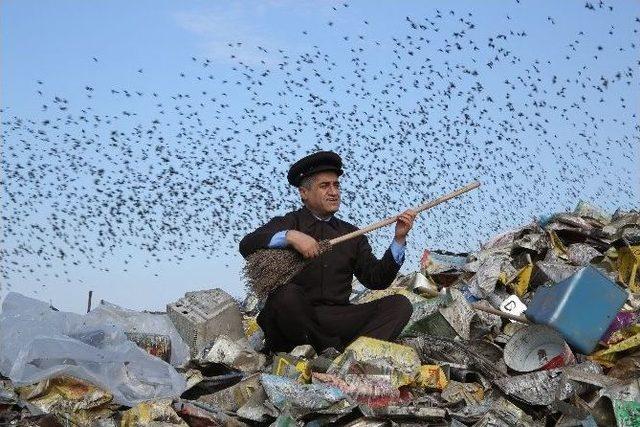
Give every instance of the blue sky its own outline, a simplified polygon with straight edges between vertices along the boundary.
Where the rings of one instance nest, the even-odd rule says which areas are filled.
[[[307,99],[280,95],[289,77],[282,73],[281,64],[320,50],[330,58],[301,66],[310,78],[309,86],[346,113],[355,104],[363,114],[378,114],[376,108],[357,98],[358,85],[350,87],[357,64],[379,80],[367,79],[365,90],[382,91],[385,73],[395,73],[404,66],[416,67],[426,56],[441,75],[434,90],[443,89],[450,80],[461,90],[472,83],[457,65],[479,70],[484,89],[482,96],[503,99],[511,91],[516,108],[532,112],[532,101],[546,101],[568,108],[567,119],[555,113],[537,116],[549,135],[528,129],[516,134],[523,145],[518,149],[491,143],[492,130],[503,121],[517,128],[518,117],[490,105],[480,124],[488,127],[479,134],[474,152],[463,149],[444,160],[450,166],[436,175],[442,164],[423,150],[398,144],[398,139],[386,138],[372,159],[359,145],[353,154],[368,160],[359,164],[358,174],[344,174],[346,190],[357,188],[354,179],[369,175],[371,193],[381,186],[398,188],[360,205],[346,197],[343,215],[360,225],[449,191],[474,179],[483,179],[483,190],[421,219],[410,239],[404,272],[415,271],[422,249],[435,247],[457,251],[474,250],[486,238],[537,216],[573,208],[581,197],[609,210],[636,207],[640,191],[637,114],[639,94],[637,74],[630,86],[614,79],[615,72],[638,68],[637,32],[640,3],[633,1],[610,2],[604,9],[588,10],[584,1],[433,1],[379,2],[263,1],[258,2],[98,1],[94,2],[9,0],[1,3],[1,100],[3,121],[19,119],[40,122],[56,117],[93,115],[118,117],[99,136],[106,139],[110,129],[128,133],[158,117],[157,102],[169,105],[161,123],[168,136],[180,134],[181,122],[194,123],[175,111],[199,111],[202,122],[198,129],[221,127],[220,135],[231,132],[212,104],[198,109],[196,100],[213,96],[229,104],[228,111],[244,128],[243,110],[253,105],[242,85],[222,84],[242,79],[243,66],[270,71],[259,92],[265,102],[286,103],[290,115],[270,116],[262,126],[285,126]],[[239,297],[244,293],[239,275],[242,262],[232,238],[219,232],[215,242],[230,249],[213,253],[197,246],[178,260],[152,256],[138,245],[118,244],[94,265],[55,263],[47,266],[34,255],[20,257],[21,270],[4,279],[2,293],[12,290],[49,301],[64,309],[81,312],[90,288],[96,297],[135,309],[159,309],[189,290],[220,287]],[[283,180],[291,160],[312,150],[318,143],[317,132],[307,126],[302,130],[297,147],[266,147],[262,156],[274,169],[276,208],[265,210],[260,197],[250,206],[232,197],[218,209],[256,211],[254,218],[237,225],[249,230],[267,217],[296,205],[296,195]],[[31,204],[30,213],[16,223],[4,224],[7,250],[29,243],[14,235],[29,224],[45,223],[71,200],[52,196],[40,200],[28,184],[22,194]],[[475,25],[463,41],[474,40],[482,53],[491,43],[510,54],[488,67],[492,55],[455,55],[454,35],[467,19]],[[400,158],[418,159],[424,174],[414,182],[372,172]],[[428,90],[414,90],[409,72],[390,91],[408,88],[396,102],[398,107],[412,112]],[[24,136],[3,125],[3,154],[11,146],[21,159]],[[379,255],[388,244],[393,232],[388,228],[370,236]],[[333,92],[314,79],[313,69],[322,67],[336,80]],[[410,34],[421,50],[397,60],[393,52],[399,39],[406,54]],[[408,25],[407,17],[428,27],[430,43],[416,41],[419,34]],[[240,178],[236,191],[246,195],[260,168]],[[235,160],[246,162],[241,149],[232,149],[228,158],[219,157],[221,171]],[[344,132],[322,147],[346,151],[348,146]],[[505,80],[518,84],[518,77],[532,76],[525,88],[510,90]],[[52,112],[56,95],[69,103],[69,110]],[[88,163],[104,162],[101,151],[84,152]],[[449,114],[440,104],[430,116],[434,123]],[[238,139],[242,147],[252,147],[251,133],[242,131]],[[461,160],[483,166],[474,173],[455,163]],[[566,98],[557,94],[560,84],[550,84],[553,79],[566,80]],[[452,96],[450,110],[464,109],[463,98]],[[381,132],[362,122],[362,131],[374,138]],[[390,129],[399,125],[403,116],[389,114]],[[601,76],[612,81],[607,91],[598,91]],[[537,84],[539,98],[526,98],[532,84]],[[2,191],[18,189],[23,184],[7,181]],[[196,216],[216,207],[214,203],[193,211]],[[67,123],[61,127],[77,133],[81,126]],[[207,233],[197,232],[186,237],[207,240]],[[43,185],[52,185],[59,176],[45,176]],[[570,109],[584,95],[583,109]],[[190,171],[204,178],[211,172],[204,170]],[[449,142],[440,137],[432,149]],[[90,182],[89,176],[74,177],[79,182]],[[596,130],[590,116],[602,120]],[[512,212],[505,211],[504,205],[519,206]],[[189,93],[194,97],[186,100],[177,95]],[[539,178],[532,184],[527,171]],[[447,43],[454,52],[444,56]],[[428,22],[439,22],[437,32]],[[78,233],[97,231],[80,227]],[[123,118],[122,111],[136,114]]]

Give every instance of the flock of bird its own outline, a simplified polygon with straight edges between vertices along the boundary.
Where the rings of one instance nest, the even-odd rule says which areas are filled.
[[[556,39],[557,48],[530,52],[532,31],[508,15],[494,21],[491,28],[478,28],[473,13],[429,8],[422,17],[410,16],[393,27],[397,33],[379,41],[366,35],[370,20],[361,19],[356,33],[333,20],[321,31],[332,32],[341,42],[328,48],[313,44],[311,28],[291,37],[309,38],[310,47],[301,52],[255,46],[263,60],[244,61],[232,50],[248,48],[239,41],[229,42],[231,66],[201,57],[187,57],[176,78],[188,82],[189,91],[147,90],[86,84],[81,98],[55,94],[55,81],[34,81],[34,95],[41,105],[31,116],[16,116],[8,105],[2,110],[2,281],[10,288],[14,280],[82,265],[103,269],[114,252],[130,251],[123,268],[143,251],[148,262],[177,261],[202,253],[210,257],[236,254],[239,238],[274,215],[299,207],[297,192],[286,184],[286,170],[296,159],[318,149],[339,151],[344,161],[342,218],[362,226],[479,179],[482,190],[453,202],[416,223],[412,236],[417,246],[472,251],[479,241],[539,214],[571,207],[583,198],[603,204],[605,208],[637,206],[638,194],[638,42],[639,18],[630,16],[632,33],[617,37],[615,20],[603,35],[588,27],[568,39]],[[583,11],[606,21],[614,10],[615,3],[585,3]],[[534,25],[551,34],[569,17],[551,17]],[[388,245],[390,232],[381,230],[372,236],[375,250]],[[334,14],[348,13],[349,3],[333,6]],[[101,103],[105,99],[121,108],[115,113]],[[98,54],[89,60],[98,69],[102,62]],[[508,7],[536,7],[519,1]]]

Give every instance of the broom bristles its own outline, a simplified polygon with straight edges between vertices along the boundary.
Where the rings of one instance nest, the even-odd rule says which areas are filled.
[[[272,292],[279,287],[287,283],[307,265],[313,259],[305,260],[299,252],[291,249],[261,249],[247,257],[243,272],[245,278],[247,283],[248,290],[253,292],[259,298],[265,298]],[[327,252],[331,246],[328,240],[319,242],[320,248],[320,254]]]

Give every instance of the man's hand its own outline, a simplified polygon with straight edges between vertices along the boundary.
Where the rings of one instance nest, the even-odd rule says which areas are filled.
[[[408,209],[397,217],[397,220],[395,228],[395,240],[401,244],[405,244],[407,235],[412,227],[417,214],[413,209]]]
[[[311,258],[315,257],[319,255],[320,249],[319,244],[316,239],[306,234],[296,230],[289,230],[286,234],[286,239],[288,244],[290,245],[301,254],[302,254],[304,258]]]

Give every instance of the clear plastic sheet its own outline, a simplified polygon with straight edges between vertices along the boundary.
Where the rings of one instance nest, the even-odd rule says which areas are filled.
[[[42,380],[67,375],[89,382],[111,393],[116,403],[131,407],[145,400],[178,397],[186,388],[185,380],[173,367],[160,359],[150,355],[128,340],[123,330],[114,324],[102,324],[96,318],[52,310],[46,303],[11,292],[5,299],[0,316],[0,372],[11,379],[15,386],[34,384]]]
[[[103,302],[84,317],[96,323],[109,324],[114,324],[120,327],[126,332],[135,332],[153,334],[160,334],[169,336],[171,341],[171,356],[170,363],[174,366],[184,366],[189,360],[189,348],[182,338],[169,318],[167,314],[155,314],[130,310],[107,302]]]

